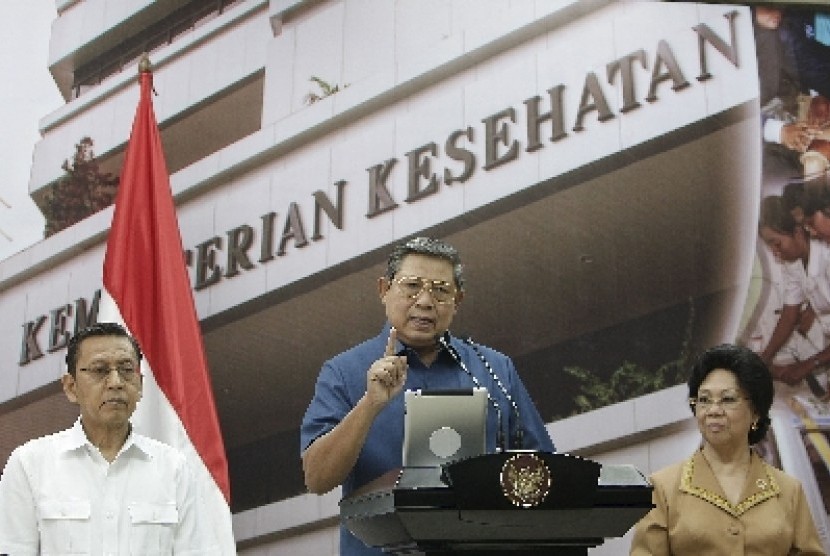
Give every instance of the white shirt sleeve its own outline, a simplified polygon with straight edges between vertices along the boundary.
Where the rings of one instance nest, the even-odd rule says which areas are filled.
[[[763,140],[770,143],[781,144],[781,135],[785,122],[769,118],[764,122],[763,133]]]
[[[800,261],[796,261],[789,263],[785,263],[782,269],[783,287],[782,297],[784,305],[800,305],[807,300],[805,289],[806,274]]]
[[[177,505],[179,513],[179,522],[175,536],[173,554],[198,556],[205,555],[219,555],[219,550],[214,540],[214,535],[209,526],[210,522],[204,515],[200,516],[200,508],[204,508],[195,475],[183,456],[182,458],[177,483]]]
[[[7,554],[17,556],[35,556],[39,554],[39,532],[33,494],[21,458],[21,447],[13,451],[0,478],[0,554]]]

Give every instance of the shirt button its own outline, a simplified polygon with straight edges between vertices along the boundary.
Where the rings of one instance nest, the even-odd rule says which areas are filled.
[[[728,533],[731,535],[735,536],[740,534],[740,528],[737,526],[733,525],[728,528]]]

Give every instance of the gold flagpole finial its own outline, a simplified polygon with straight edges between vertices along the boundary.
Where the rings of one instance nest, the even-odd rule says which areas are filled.
[[[140,59],[138,67],[139,73],[152,73],[152,64],[147,53],[144,53]]]

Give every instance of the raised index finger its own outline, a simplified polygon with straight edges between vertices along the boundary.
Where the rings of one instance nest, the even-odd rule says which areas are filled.
[[[397,333],[396,329],[393,326],[390,330],[389,336],[385,353],[385,356],[390,356],[395,355],[395,349],[396,345]]]

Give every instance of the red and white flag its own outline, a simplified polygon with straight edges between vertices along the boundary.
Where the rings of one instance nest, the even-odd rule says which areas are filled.
[[[177,448],[185,453],[197,477],[206,518],[210,518],[222,555],[236,554],[229,505],[230,495],[227,462],[199,324],[183,256],[183,248],[162,145],[152,103],[152,72],[140,71],[140,98],[125,156],[103,268],[103,291],[98,321],[121,322],[137,339],[145,356],[142,366],[144,378],[142,398],[132,419],[137,431]]]

